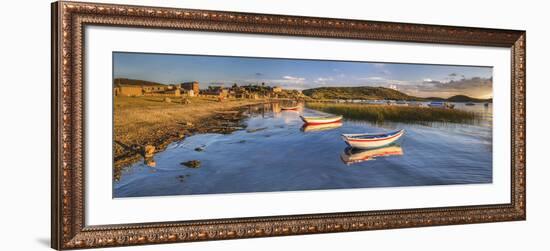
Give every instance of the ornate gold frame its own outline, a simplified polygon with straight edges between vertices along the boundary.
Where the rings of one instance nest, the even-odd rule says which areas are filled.
[[[526,55],[525,31],[382,22],[306,17],[180,9],[71,2],[57,2],[52,4],[52,214],[52,248],[59,249],[90,248],[99,247],[259,237],[398,228],[520,220],[526,219],[525,147],[526,139],[525,117]],[[512,53],[511,68],[512,93],[511,112],[512,119],[511,140],[511,204],[505,204],[357,212],[344,212],[320,214],[242,218],[95,226],[85,226],[84,173],[84,122],[83,65],[84,29],[85,25],[98,25],[223,32],[247,33],[334,38],[489,46],[510,48]]]

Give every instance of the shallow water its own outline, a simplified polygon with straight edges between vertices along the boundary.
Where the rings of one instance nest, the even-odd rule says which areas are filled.
[[[312,115],[325,113],[303,108],[298,111],[281,111],[279,104],[269,104],[251,107],[247,113],[249,117],[245,121],[247,128],[227,135],[217,134],[199,134],[171,144],[166,150],[154,156],[156,167],[149,167],[144,162],[137,163],[125,169],[119,181],[113,182],[113,196],[118,197],[205,194],[353,188],[492,183],[492,106],[484,107],[482,103],[471,107],[457,102],[455,109],[465,109],[483,114],[483,121],[474,124],[416,123],[391,123],[375,124],[370,122],[345,120],[339,128],[303,128],[299,114]],[[388,132],[397,129],[405,129],[406,133],[397,144],[373,151],[349,151],[341,138],[342,133]],[[202,162],[199,168],[189,168],[179,163],[197,159]],[[199,146],[204,151],[194,151]]]

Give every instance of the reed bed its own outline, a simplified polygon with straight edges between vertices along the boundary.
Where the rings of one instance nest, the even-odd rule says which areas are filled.
[[[359,104],[335,103],[329,103],[309,102],[305,104],[308,108],[334,114],[342,115],[346,118],[362,120],[366,120],[380,122],[388,121],[403,122],[440,122],[463,123],[471,123],[480,120],[480,115],[476,113],[455,109],[451,109],[424,107],[400,106],[381,105]]]

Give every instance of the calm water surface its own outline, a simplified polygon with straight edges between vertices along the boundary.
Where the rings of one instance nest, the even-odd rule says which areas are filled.
[[[171,144],[166,150],[154,156],[156,167],[150,167],[141,162],[126,168],[119,181],[113,183],[114,197],[177,195],[279,191],[407,186],[488,183],[492,183],[492,106],[486,107],[482,104],[470,106],[455,102],[456,108],[482,113],[483,121],[474,124],[427,123],[422,124],[390,123],[377,124],[364,121],[344,120],[341,126],[335,125],[331,128],[303,128],[299,115],[319,115],[324,113],[304,108],[299,111],[280,111],[280,104],[269,104],[251,107],[247,113],[249,117],[245,121],[247,128],[227,135],[217,134],[199,134]],[[405,129],[406,133],[396,145],[370,151],[350,151],[340,137],[341,133],[367,133],[386,132],[396,129]],[[200,168],[189,168],[179,164],[191,160],[201,160]],[[194,151],[199,146],[203,151]]]

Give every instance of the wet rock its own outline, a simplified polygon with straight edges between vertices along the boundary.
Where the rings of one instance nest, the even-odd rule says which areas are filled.
[[[144,148],[144,157],[146,158],[150,158],[154,156],[155,148],[155,146],[151,145],[146,145]]]
[[[183,162],[179,164],[186,166],[190,168],[199,168],[201,166],[201,162],[198,160],[190,160],[192,161]]]
[[[198,152],[201,152],[205,150],[205,146],[201,146],[194,149],[194,150]]]
[[[156,161],[152,158],[146,158],[144,162],[147,166],[152,167],[156,167]]]
[[[129,149],[132,151],[137,152],[139,152],[141,150],[141,146],[137,144],[132,144],[134,145],[131,145]]]
[[[187,98],[182,98],[181,103],[184,104],[189,104],[192,102]]]
[[[268,128],[266,127],[263,127],[259,128],[253,128],[245,130],[248,132],[246,133],[251,133],[260,131],[265,130]]]

